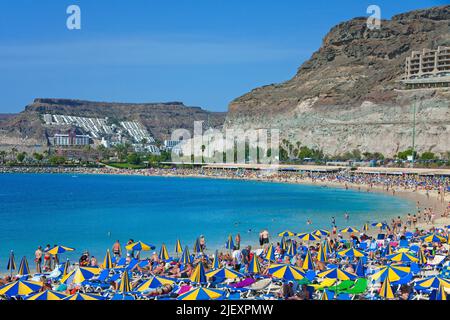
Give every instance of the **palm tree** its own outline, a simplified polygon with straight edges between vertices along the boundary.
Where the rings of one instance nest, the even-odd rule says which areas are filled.
[[[5,162],[6,156],[7,156],[7,152],[3,150],[1,150],[0,153],[0,157],[2,160],[2,164],[6,163]]]
[[[11,149],[11,155],[14,160],[16,159],[16,155],[18,151],[18,149],[14,147]]]

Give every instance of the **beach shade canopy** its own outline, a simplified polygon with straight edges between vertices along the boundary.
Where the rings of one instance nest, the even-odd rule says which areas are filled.
[[[117,293],[112,296],[110,300],[118,301],[127,300],[137,300],[134,297],[134,296],[127,294],[121,294]]]
[[[358,259],[358,262],[355,268],[355,274],[359,276],[360,277],[364,277],[365,275],[365,269],[363,261],[363,259]]]
[[[321,300],[330,300],[329,293],[329,291],[328,290],[324,290],[323,294],[322,295]]]
[[[143,292],[150,289],[155,289],[163,286],[167,284],[173,285],[175,282],[175,280],[168,278],[158,276],[154,276],[150,279],[145,281],[141,284],[139,286],[136,290],[140,292]]]
[[[234,248],[234,244],[233,239],[231,233],[228,237],[228,238],[225,245],[226,249],[233,250]]]
[[[357,228],[351,227],[346,227],[348,228],[341,229],[340,232],[343,233],[360,233],[360,232]]]
[[[276,278],[286,280],[286,281],[293,280],[301,280],[305,278],[305,273],[302,269],[286,264],[273,264],[269,266],[268,271],[269,274]]]
[[[96,267],[77,267],[77,268],[73,270],[67,274],[61,279],[61,283],[68,284],[74,283],[76,284],[80,284],[87,280],[91,279],[91,278],[100,273],[101,269]]]
[[[380,290],[380,296],[385,298],[386,299],[393,299],[394,297],[394,293],[388,276],[386,278],[383,283]]]
[[[214,258],[212,264],[212,269],[218,269],[220,268],[220,264],[218,250],[216,250],[214,256]]]
[[[165,245],[166,244],[162,244],[160,251],[158,256],[160,260],[165,260],[163,261],[169,260],[169,256],[168,251]]]
[[[441,286],[446,288],[450,288],[450,279],[446,279],[440,276],[436,275],[437,276],[433,276],[420,280],[416,281],[415,286],[418,289],[437,289]]]
[[[191,275],[190,280],[195,283],[206,283],[207,281],[204,268],[202,263],[200,262],[199,262],[194,270]]]
[[[211,289],[199,287],[191,290],[177,297],[177,300],[214,300],[223,298],[225,292],[221,290],[215,289]]]
[[[30,273],[30,270],[28,262],[25,256],[24,256],[21,261],[18,271],[18,274],[22,276],[31,274]]]
[[[319,248],[318,255],[317,257],[318,261],[323,262],[327,262],[328,258],[327,257],[327,251],[326,253],[327,247],[327,241],[323,241],[325,242],[321,243]]]
[[[41,282],[28,281],[24,280],[20,280],[13,282],[0,287],[0,295],[5,295],[9,297],[16,296],[22,296],[31,294],[40,290],[42,286]]]
[[[181,243],[179,239],[178,239],[175,246],[175,253],[178,254],[182,253],[183,251]]]
[[[269,261],[275,261],[275,254],[273,246],[273,244],[269,244],[271,245],[269,246],[267,251],[265,255],[265,259]]]
[[[288,230],[284,230],[286,231],[283,231],[279,233],[278,234],[279,237],[291,237],[295,235],[295,233]]]
[[[207,273],[206,272],[206,277],[209,278],[216,277],[214,278],[221,279],[234,279],[244,277],[244,275],[236,271],[230,269],[224,268],[219,268],[221,269],[214,270]]]
[[[195,253],[201,253],[202,251],[202,249],[200,243],[199,238],[197,238],[194,244],[193,251]]]
[[[145,251],[154,250],[155,248],[156,247],[150,244],[147,244],[141,241],[140,241],[129,244],[125,247],[127,250],[134,251]]]
[[[254,254],[249,264],[248,269],[248,273],[253,274],[259,274],[261,271],[261,266],[257,255],[255,254]]]
[[[192,264],[193,262],[192,256],[190,255],[189,250],[187,245],[184,250],[180,259],[180,261],[181,263],[186,265],[187,264]]]
[[[344,280],[354,280],[359,277],[355,274],[344,270],[339,269],[337,266],[318,273],[317,276],[320,278],[334,279],[343,281]]]
[[[431,243],[442,243],[446,242],[447,239],[437,234],[432,234],[425,236],[421,237],[421,238],[424,242]]]
[[[50,290],[47,290],[45,291],[30,295],[29,296],[24,299],[26,300],[61,300],[68,296],[67,295],[61,292],[54,291]]]
[[[372,223],[372,226],[380,228],[383,228],[387,226],[387,224],[383,222],[374,222],[376,223]]]
[[[386,258],[392,261],[397,262],[418,262],[419,260],[419,259],[408,253],[402,252],[398,252],[390,255],[387,255]]]
[[[288,247],[286,254],[289,256],[293,257],[294,256],[297,254],[297,250],[296,243],[293,241],[291,241],[289,246]]]
[[[352,247],[352,248],[342,250],[336,253],[340,256],[343,257],[355,258],[354,257],[360,258],[365,256],[365,253]]]
[[[391,264],[386,266],[380,267],[378,271],[372,275],[372,279],[375,280],[383,281],[387,278],[389,278],[389,281],[397,281],[402,278],[406,276],[411,272],[411,268],[407,266]]]
[[[8,261],[7,266],[7,270],[12,274],[13,271],[16,270],[16,266],[15,261],[14,252],[11,250]]]
[[[62,277],[66,276],[68,273],[69,268],[70,264],[69,260],[67,259],[62,270]]]
[[[113,265],[109,249],[107,249],[105,257],[101,266],[104,269],[109,269],[113,268]]]
[[[311,233],[313,234],[313,235],[321,237],[322,236],[327,236],[331,233],[327,230],[323,229],[318,229]]]
[[[129,277],[128,271],[125,270],[122,274],[119,286],[118,292],[123,293],[127,293],[131,291],[132,291],[131,285]]]
[[[105,300],[106,298],[102,296],[94,294],[88,293],[79,293],[79,292],[77,293],[66,297],[62,300],[76,300],[80,301],[85,300]]]
[[[426,259],[425,254],[423,250],[421,249],[419,249],[418,254],[418,263],[422,265],[427,263],[427,257]]]
[[[363,226],[362,230],[365,231],[369,231],[369,224],[367,223],[366,222]]]
[[[285,237],[282,237],[281,242],[281,247],[283,250],[287,250],[287,247],[288,245]]]
[[[300,240],[305,241],[317,241],[321,238],[311,233],[301,233],[297,234],[297,236]]]
[[[54,255],[63,253],[69,251],[73,251],[76,249],[65,246],[56,246],[51,249],[47,251],[50,254]]]
[[[314,266],[310,251],[309,248],[306,254],[305,258],[302,265],[302,269],[305,270],[314,270]]]
[[[437,294],[435,296],[435,300],[439,300],[446,301],[447,299],[447,294],[445,290],[444,286],[440,286],[437,291]]]

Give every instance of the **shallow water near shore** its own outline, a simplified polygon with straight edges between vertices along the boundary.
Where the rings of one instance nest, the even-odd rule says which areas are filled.
[[[103,175],[41,174],[1,174],[0,182],[0,273],[5,272],[9,251],[14,250],[17,264],[22,256],[27,256],[29,263],[33,264],[34,250],[39,246],[59,244],[76,248],[75,253],[66,253],[61,256],[75,261],[86,248],[101,261],[106,251],[118,238],[123,245],[131,238],[155,245],[158,251],[163,242],[167,245],[169,252],[173,252],[176,239],[180,239],[183,246],[188,245],[191,251],[196,237],[202,234],[206,237],[208,252],[222,248],[229,234],[241,233],[242,244],[257,244],[259,230],[268,228],[272,239],[279,239],[275,234],[286,229],[296,232],[310,231],[319,228],[331,228],[331,216],[336,216],[338,227],[353,226],[360,227],[367,221],[377,221],[414,211],[415,202],[379,193],[315,186],[235,180]],[[344,212],[348,212],[351,218],[347,223],[344,219]],[[312,225],[306,225],[307,218],[312,220]]]

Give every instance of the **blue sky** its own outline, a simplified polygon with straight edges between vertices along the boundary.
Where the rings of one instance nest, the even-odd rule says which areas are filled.
[[[368,16],[366,9],[370,4],[380,5],[382,18],[388,19],[395,14],[420,8],[446,4],[447,1],[410,0],[406,1],[379,0],[311,1],[289,0],[59,0],[2,0],[0,6],[0,113],[19,112],[36,97],[72,98],[104,101],[141,102],[183,101],[186,105],[197,106],[216,111],[226,111],[230,101],[258,86],[285,81],[294,75],[298,67],[320,47],[322,39],[331,27],[340,22],[359,16]],[[81,7],[82,29],[69,31],[66,27],[66,9],[71,3]]]

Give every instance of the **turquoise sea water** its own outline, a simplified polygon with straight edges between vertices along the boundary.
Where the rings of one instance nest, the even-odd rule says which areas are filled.
[[[286,228],[296,232],[308,231],[319,228],[331,228],[331,217],[335,216],[339,227],[347,226],[343,216],[345,211],[350,212],[349,224],[360,228],[365,221],[375,221],[394,215],[407,213],[414,208],[414,203],[388,195],[322,187],[276,183],[188,178],[88,175],[52,174],[2,174],[0,178],[0,272],[4,271],[9,251],[13,248],[17,261],[25,254],[31,264],[36,246],[60,244],[76,248],[76,252],[63,255],[75,260],[86,249],[102,260],[106,249],[118,238],[123,245],[130,238],[153,244],[158,248],[164,242],[172,253],[177,237],[192,250],[195,238],[201,234],[205,235],[209,249],[222,247],[229,233],[241,233],[242,244],[256,243],[260,229],[267,228],[272,236]],[[308,218],[312,220],[312,226],[305,225]]]

